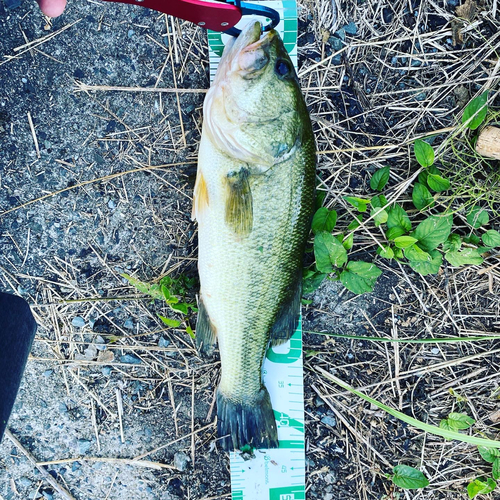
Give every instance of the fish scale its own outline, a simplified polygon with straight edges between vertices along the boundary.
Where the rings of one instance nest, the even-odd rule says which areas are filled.
[[[293,110],[282,128],[274,129],[272,103],[258,102],[257,110],[245,127],[245,133],[253,133],[249,149],[262,143],[266,154],[276,156],[285,153],[285,158],[271,169],[245,162],[228,164],[218,175],[209,172],[205,180],[211,215],[203,222],[204,213],[200,219],[200,269],[201,291],[208,315],[218,333],[222,365],[222,377],[218,395],[222,392],[230,395],[234,400],[243,399],[261,387],[261,365],[271,326],[277,320],[279,307],[300,278],[297,271],[301,266],[302,248],[312,213],[315,153],[313,133],[302,135],[302,142],[297,144],[299,151],[282,147],[282,143],[289,143],[297,128],[297,119],[293,122]],[[283,349],[299,353],[299,357],[273,374],[282,380],[270,380],[265,373],[270,362],[266,360],[263,377],[271,395],[280,443],[280,449],[255,450],[256,458],[242,465],[240,453],[231,453],[231,465],[233,498],[256,499],[256,484],[269,491],[269,498],[283,500],[304,498],[304,443],[301,338],[298,330]],[[220,188],[228,177],[237,187],[245,186],[247,176],[244,169],[249,170],[248,185],[253,196],[254,218],[251,232],[243,237],[226,225],[221,232],[218,228],[224,225],[224,190]],[[282,11],[282,18],[288,26],[280,27],[286,48],[296,55],[296,10],[295,1],[268,1],[260,3]],[[218,64],[223,36],[209,32],[211,69]],[[224,164],[224,160],[202,140],[200,154],[204,164]],[[281,466],[278,482],[259,479],[259,472],[268,475],[279,462]],[[215,135],[239,137],[240,132],[233,129],[215,130]],[[252,99],[256,93],[253,87],[250,92],[240,93],[238,100]],[[259,114],[269,118],[264,126],[255,119]],[[232,69],[227,57],[223,64],[224,74]],[[239,105],[230,102],[224,106],[231,111]],[[294,169],[298,162],[306,167],[300,173]],[[274,382],[280,383],[278,395],[274,390]],[[291,97],[277,94],[275,100]],[[238,478],[246,470],[255,472]],[[268,497],[259,493],[259,500]],[[228,417],[224,411],[219,419]],[[295,390],[282,392],[287,387]],[[291,104],[284,99],[284,106]]]

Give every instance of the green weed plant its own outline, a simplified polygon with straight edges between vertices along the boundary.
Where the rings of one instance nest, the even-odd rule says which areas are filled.
[[[390,167],[386,166],[376,171],[370,179],[370,188],[379,193],[367,198],[348,196],[344,198],[357,212],[347,231],[333,236],[337,221],[337,212],[324,207],[317,209],[312,222],[312,230],[314,234],[315,267],[304,272],[303,289],[304,295],[313,292],[325,279],[340,280],[347,289],[356,294],[360,294],[373,291],[376,282],[382,271],[372,262],[351,260],[348,253],[354,245],[354,232],[363,222],[364,215],[368,214],[375,227],[380,228],[385,240],[380,242],[376,252],[380,258],[398,261],[423,276],[439,273],[444,261],[454,267],[469,265],[481,265],[485,254],[500,246],[500,233],[494,229],[484,230],[490,219],[488,210],[479,203],[469,204],[466,210],[466,220],[470,227],[467,234],[460,234],[454,224],[454,214],[450,208],[439,210],[435,208],[439,199],[452,189],[452,184],[436,165],[436,153],[429,143],[419,139],[414,142],[414,157],[422,169],[412,188],[412,203],[411,212],[418,215],[411,217],[403,204],[389,201],[383,193],[390,179]],[[464,112],[462,123],[471,130],[476,130],[487,117],[487,92],[470,101]]]

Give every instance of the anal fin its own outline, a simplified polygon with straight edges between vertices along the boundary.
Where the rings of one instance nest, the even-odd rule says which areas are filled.
[[[286,298],[282,304],[270,333],[270,346],[277,346],[282,344],[289,340],[294,333],[297,327],[300,315],[302,291],[302,283],[299,279],[296,285]]]
[[[196,342],[199,352],[206,355],[212,355],[215,346],[217,333],[215,327],[211,321],[204,305],[202,298],[200,297],[198,308],[198,313],[196,327]]]

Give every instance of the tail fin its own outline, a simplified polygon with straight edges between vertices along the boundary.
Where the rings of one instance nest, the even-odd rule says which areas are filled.
[[[269,394],[266,388],[262,386],[256,398],[248,401],[236,402],[230,398],[223,395],[219,389],[217,393],[218,431],[222,448],[227,451],[238,450],[247,445],[257,448],[278,448],[277,428]]]

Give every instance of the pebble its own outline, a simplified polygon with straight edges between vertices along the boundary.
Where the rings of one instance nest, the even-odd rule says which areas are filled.
[[[23,476],[18,479],[18,483],[23,487],[30,487],[32,483],[32,481],[28,478]]]
[[[127,354],[120,356],[120,358],[119,358],[122,363],[135,364],[142,364],[142,363],[141,359],[134,355],[130,354]]]
[[[90,344],[84,351],[84,353],[85,359],[90,360],[94,360],[97,356],[97,348],[94,344]]]
[[[72,322],[71,322],[73,326],[78,327],[84,327],[85,325],[85,321],[82,317],[78,316],[77,316],[73,318]]]
[[[49,377],[55,372],[52,369],[48,369],[43,372],[43,374],[45,377]]]
[[[112,368],[107,366],[104,366],[101,371],[103,375],[108,376],[111,374]]]
[[[320,419],[322,423],[331,427],[335,427],[336,425],[336,420],[334,417],[327,415],[326,415]]]
[[[170,341],[169,340],[164,338],[165,337],[161,337],[158,342],[158,346],[160,347],[164,347],[165,348],[169,346],[170,345]]]
[[[84,455],[89,450],[91,445],[91,441],[83,439],[79,439],[77,442],[78,450],[80,454]]]
[[[174,465],[179,471],[183,472],[185,471],[190,460],[189,456],[184,452],[181,451],[174,454]]]
[[[96,348],[100,351],[103,351],[107,349],[104,338],[100,335],[95,338],[95,344]]]
[[[439,354],[440,352],[438,348],[436,347],[435,347],[431,349],[431,353],[435,355]]]
[[[107,204],[110,209],[115,209],[116,207],[116,203],[112,199],[108,201],[108,204]]]
[[[132,320],[131,319],[127,319],[124,324],[124,327],[128,329],[134,329],[134,325]]]
[[[132,29],[128,30],[128,37],[131,38],[132,38],[135,33],[136,32]]]

